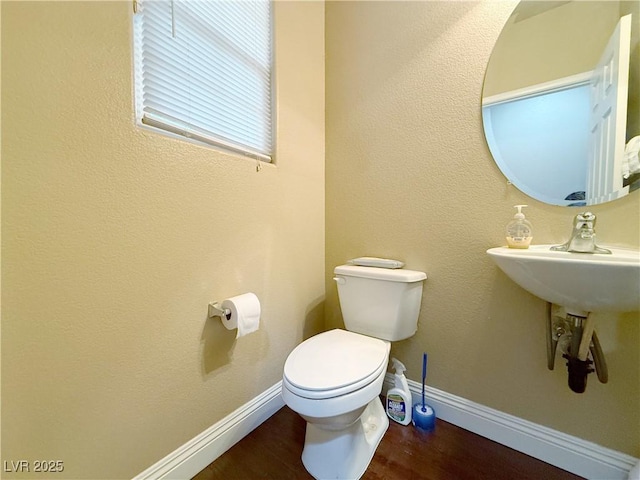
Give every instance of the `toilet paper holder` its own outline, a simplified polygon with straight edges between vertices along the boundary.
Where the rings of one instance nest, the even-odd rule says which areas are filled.
[[[222,308],[218,302],[213,302],[208,304],[208,316],[211,317],[217,316],[228,320],[231,318],[231,310],[228,308]]]

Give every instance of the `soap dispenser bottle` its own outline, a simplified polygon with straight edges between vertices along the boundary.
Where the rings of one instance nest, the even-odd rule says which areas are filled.
[[[528,249],[532,239],[532,224],[527,220],[522,212],[522,208],[528,205],[516,205],[517,213],[514,215],[514,219],[507,224],[506,231],[506,239],[509,248],[513,248]]]
[[[392,358],[393,367],[395,371],[394,379],[395,383],[394,387],[388,391],[386,398],[386,407],[387,415],[393,420],[403,425],[407,425],[411,422],[412,412],[412,398],[404,372],[406,368],[398,359]]]

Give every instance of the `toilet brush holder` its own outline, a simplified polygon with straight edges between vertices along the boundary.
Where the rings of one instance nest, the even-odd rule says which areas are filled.
[[[421,403],[417,403],[413,406],[412,417],[412,422],[415,427],[426,432],[434,430],[436,417],[435,412],[431,406]]]
[[[412,422],[415,427],[424,431],[432,431],[435,427],[435,410],[425,403],[425,387],[427,371],[427,352],[423,353],[422,378],[422,383],[421,402],[413,405],[412,416]]]

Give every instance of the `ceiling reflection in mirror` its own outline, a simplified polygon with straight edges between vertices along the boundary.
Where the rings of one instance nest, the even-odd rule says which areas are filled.
[[[499,168],[511,183],[530,197],[552,205],[575,206],[594,205],[618,199],[640,188],[640,1],[521,1],[508,20],[495,46],[486,71],[482,102],[483,123],[488,146]]]

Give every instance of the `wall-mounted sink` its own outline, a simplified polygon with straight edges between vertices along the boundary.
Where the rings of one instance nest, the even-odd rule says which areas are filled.
[[[636,250],[609,248],[613,254],[599,254],[573,253],[550,250],[551,245],[536,245],[526,249],[514,249],[506,247],[490,248],[487,252],[505,274],[521,287],[533,294],[549,302],[565,307],[567,312],[585,316],[587,312],[620,312],[640,310],[640,252]]]

